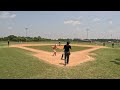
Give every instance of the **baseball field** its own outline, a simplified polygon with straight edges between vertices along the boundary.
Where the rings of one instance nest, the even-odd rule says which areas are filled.
[[[66,66],[64,66],[64,60],[61,60],[61,56],[63,53],[63,46],[67,43],[63,42],[62,42],[60,46],[58,44],[57,47],[57,54],[56,56],[52,56],[53,52],[52,47],[54,44],[59,42],[28,42],[22,43],[14,42],[10,42],[10,46],[8,48],[7,43],[8,42],[0,42],[0,79],[119,79],[120,77],[120,45],[116,43],[114,48],[112,48],[110,43],[106,44],[106,46],[102,46],[102,43],[76,43],[72,42],[70,45],[72,46],[72,48],[70,56],[70,61],[68,65]]]

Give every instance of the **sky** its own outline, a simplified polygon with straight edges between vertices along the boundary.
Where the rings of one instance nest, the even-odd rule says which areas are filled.
[[[68,38],[75,39],[73,38],[86,39],[120,39],[120,11],[0,11],[0,37],[4,37],[9,35],[24,36],[29,36],[31,37],[40,36],[44,38],[56,39],[61,38]],[[27,31],[26,29],[27,27]]]

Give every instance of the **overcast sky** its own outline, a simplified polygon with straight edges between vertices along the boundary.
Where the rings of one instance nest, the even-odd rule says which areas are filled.
[[[88,38],[93,38],[91,39],[98,38],[113,38],[117,39],[120,38],[120,11],[0,11],[0,37],[7,36],[12,34],[13,35],[22,36],[26,36],[26,32],[25,28],[28,28],[27,32],[27,36],[40,36],[46,38],[56,39],[61,38],[79,38],[83,39],[87,38],[87,29],[88,31]]]

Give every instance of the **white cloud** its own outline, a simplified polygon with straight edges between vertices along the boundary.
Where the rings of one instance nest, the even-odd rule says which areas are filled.
[[[8,18],[12,19],[16,17],[16,14],[10,13],[12,12],[4,11],[0,13],[0,18],[3,19],[8,19]]]
[[[80,28],[78,27],[76,29],[78,32]]]
[[[78,19],[84,18],[83,17],[83,16],[79,16]]]
[[[113,22],[111,21],[109,21],[109,24],[113,24]]]
[[[94,18],[93,21],[96,22],[101,20],[98,18]]]
[[[16,16],[16,14],[13,14],[9,17],[11,18],[15,18]]]
[[[29,23],[28,27],[32,27],[34,25],[30,24]]]
[[[8,27],[9,30],[13,29],[11,28],[13,27]]]
[[[107,32],[112,33],[115,31],[110,30]]]
[[[78,25],[82,23],[78,20],[70,19],[72,20],[66,20],[65,19],[64,24],[67,24]]]

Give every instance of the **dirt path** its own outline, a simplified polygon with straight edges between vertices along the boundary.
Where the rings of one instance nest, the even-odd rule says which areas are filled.
[[[47,63],[53,64],[59,66],[64,66],[64,60],[61,60],[61,56],[63,52],[57,52],[57,55],[56,56],[52,56],[53,54],[53,52],[48,52],[41,50],[34,49],[26,47],[23,46],[37,46],[50,45],[54,45],[52,44],[20,44],[16,45],[12,45],[9,47],[14,47],[23,49],[34,52],[36,53],[32,55],[40,59],[45,61]],[[75,66],[81,63],[89,61],[96,60],[88,55],[92,54],[89,52],[102,48],[106,48],[102,46],[98,46],[84,45],[79,45],[73,44],[70,46],[79,46],[83,47],[81,46],[86,47],[92,47],[92,48],[85,50],[73,52],[71,52],[69,63],[67,66]],[[59,46],[57,47],[62,49],[64,47],[59,47]]]

